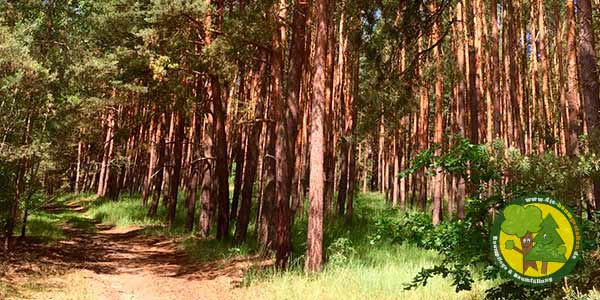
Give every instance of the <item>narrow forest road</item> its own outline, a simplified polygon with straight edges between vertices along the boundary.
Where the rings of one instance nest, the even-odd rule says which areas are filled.
[[[96,231],[87,231],[71,226],[67,223],[64,229],[72,239],[45,245],[41,244],[24,245],[20,257],[14,257],[9,265],[14,278],[21,282],[30,280],[27,274],[38,273],[44,277],[36,291],[16,298],[37,299],[90,299],[117,300],[224,299],[235,298],[232,291],[241,281],[245,270],[252,265],[267,263],[256,257],[246,257],[235,259],[206,262],[197,262],[177,247],[177,240],[161,237],[141,236],[142,227],[114,228],[108,226],[96,225]],[[52,273],[57,275],[46,276]]]

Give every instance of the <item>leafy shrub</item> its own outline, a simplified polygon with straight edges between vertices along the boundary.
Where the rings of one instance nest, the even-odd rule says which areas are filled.
[[[557,299],[562,296],[572,299],[590,299],[584,294],[573,294],[572,290],[587,291],[599,286],[600,276],[600,223],[583,219],[584,239],[582,249],[582,258],[573,275],[567,277],[571,291],[564,289],[560,282],[541,288],[534,288],[510,281],[506,277],[493,262],[488,243],[492,213],[514,198],[533,193],[550,195],[578,207],[578,212],[582,214],[584,205],[588,207],[588,219],[600,219],[598,215],[591,215],[591,210],[584,198],[591,179],[597,176],[600,163],[593,153],[581,156],[574,160],[550,154],[525,156],[513,149],[506,149],[498,142],[490,146],[470,144],[466,139],[459,138],[455,146],[438,156],[433,155],[435,148],[427,150],[418,155],[407,170],[399,174],[403,177],[424,167],[428,176],[437,172],[446,172],[462,177],[469,186],[472,198],[466,201],[466,215],[464,220],[445,221],[435,228],[431,223],[431,219],[423,213],[409,213],[401,220],[382,219],[377,222],[377,233],[372,239],[372,243],[385,240],[395,243],[407,242],[428,249],[432,249],[442,254],[443,259],[441,263],[430,268],[422,269],[405,288],[410,289],[426,284],[434,276],[450,277],[457,291],[470,290],[473,282],[473,273],[484,279],[495,280],[500,279],[500,283],[486,291],[486,299]],[[505,184],[501,179],[506,174],[509,181]]]
[[[352,241],[349,239],[344,237],[340,237],[335,240],[329,245],[327,249],[329,264],[334,265],[342,265],[347,263],[351,258],[357,254],[357,252],[352,245]]]

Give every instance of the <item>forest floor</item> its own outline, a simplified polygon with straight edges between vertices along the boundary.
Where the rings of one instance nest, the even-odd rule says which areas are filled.
[[[194,259],[178,247],[181,238],[149,236],[142,234],[144,227],[138,226],[116,227],[112,225],[97,224],[95,220],[83,217],[64,223],[62,230],[70,238],[50,243],[40,243],[34,239],[19,242],[14,252],[2,268],[2,284],[6,286],[6,299],[66,299],[144,300],[187,299],[232,299],[231,290],[239,285],[247,267],[271,263],[256,256],[249,256],[205,262]],[[72,212],[84,212],[84,207],[68,207]]]
[[[177,229],[168,231],[161,222],[161,210],[157,219],[147,219],[137,197],[124,198],[117,202],[96,199],[92,196],[68,196],[55,207],[45,207],[31,216],[28,228],[29,237],[19,242],[8,260],[0,261],[0,299],[101,300],[242,299],[436,299],[479,299],[486,284],[477,283],[471,292],[455,293],[448,279],[434,278],[428,286],[409,291],[404,291],[404,284],[410,281],[421,269],[440,260],[436,253],[408,245],[374,244],[369,240],[374,232],[375,219],[382,214],[392,213],[379,194],[360,195],[356,205],[356,218],[351,228],[336,220],[328,221],[325,239],[325,246],[329,261],[323,273],[308,276],[302,272],[302,256],[293,256],[291,270],[287,272],[276,272],[270,267],[273,262],[253,254],[252,245],[235,246],[210,239],[201,239]],[[295,253],[304,253],[302,240],[305,235],[306,220],[301,218],[294,224]]]

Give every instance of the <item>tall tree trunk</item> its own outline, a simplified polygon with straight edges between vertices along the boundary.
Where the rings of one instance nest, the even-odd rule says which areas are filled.
[[[144,208],[147,204],[148,198],[150,194],[152,186],[152,179],[156,171],[158,153],[159,145],[157,138],[158,126],[159,114],[157,106],[154,106],[151,121],[149,132],[151,137],[149,145],[149,154],[148,171],[146,175],[144,180],[144,184],[141,197],[141,204]]]
[[[195,160],[200,156],[200,134],[199,134],[201,126],[201,113],[197,103],[195,103],[193,112],[192,113],[189,144],[192,146],[188,148],[189,153],[188,154],[189,174],[187,175],[192,177],[186,182],[188,183],[186,204],[187,210],[185,227],[187,231],[192,231],[194,226],[197,197],[197,191],[201,174],[200,161]]]
[[[83,142],[81,139],[78,143],[77,160],[76,170],[75,181],[75,188],[74,193],[79,194],[81,190],[81,180],[82,164],[83,146]]]
[[[108,188],[109,177],[111,176],[111,163],[114,144],[114,137],[116,122],[116,108],[109,108],[106,122],[107,126],[104,145],[103,148],[104,149],[99,180],[97,194],[100,198],[105,196]]]
[[[241,204],[237,220],[234,242],[238,244],[242,243],[246,238],[247,231],[252,204],[253,189],[256,178],[258,164],[259,146],[255,141],[259,141],[263,126],[264,110],[264,105],[260,92],[262,79],[265,72],[266,65],[263,61],[260,66],[258,71],[253,74],[251,86],[251,101],[256,101],[255,116],[255,121],[251,126],[250,134],[248,140],[242,190],[241,193]]]
[[[470,142],[475,144],[479,143],[479,105],[480,97],[478,84],[480,81],[478,73],[480,73],[480,63],[477,62],[482,58],[477,56],[477,50],[476,46],[481,43],[476,39],[480,38],[478,34],[475,34],[476,26],[475,22],[467,21],[467,31],[471,39],[470,40],[468,48],[469,82],[469,104],[470,112],[469,110],[470,120]],[[469,1],[465,0],[466,5],[465,6],[466,10],[465,12],[466,20],[474,20],[474,13],[473,9],[475,5],[473,0]]]
[[[492,88],[493,116],[493,139],[501,139],[501,101],[502,99],[500,89],[500,80],[499,76],[500,72],[499,65],[499,52],[498,48],[499,40],[498,26],[497,5],[497,0],[492,0],[490,6],[491,28],[491,38],[490,42],[491,46],[491,51],[490,78],[489,78]]]
[[[288,137],[287,118],[288,116],[287,107],[284,103],[283,98],[283,64],[284,50],[283,45],[285,41],[286,28],[284,20],[286,19],[286,4],[283,0],[275,5],[274,18],[278,25],[276,30],[273,32],[272,43],[271,72],[271,103],[273,110],[273,117],[275,124],[275,163],[275,198],[273,214],[274,221],[276,228],[275,243],[276,259],[275,263],[277,267],[283,269],[287,267],[291,246],[289,199],[291,191],[291,182],[292,170],[291,165],[294,161],[289,159],[291,146]]]
[[[324,168],[325,172],[324,203],[325,217],[329,217],[333,214],[334,198],[334,190],[336,187],[336,180],[335,176],[336,166],[336,161],[334,155],[336,151],[336,142],[338,138],[337,122],[336,107],[337,102],[334,96],[334,75],[335,71],[334,62],[334,58],[336,42],[334,18],[328,19],[328,40],[329,40],[327,53],[326,66],[326,89],[325,94],[326,100],[324,132],[325,137],[324,148]],[[331,0],[329,4],[331,7],[335,7],[335,0]]]
[[[464,22],[457,22],[456,29],[457,42],[456,51],[457,66],[459,74],[457,85],[458,85],[457,92],[458,97],[457,102],[457,106],[456,121],[458,129],[458,133],[463,137],[466,137],[466,131],[467,117],[466,113],[467,99],[465,78],[469,78],[462,75],[467,73],[466,62],[466,55],[468,46],[464,37],[465,27]],[[457,188],[458,190],[456,194],[457,214],[460,219],[464,218],[464,199],[465,183],[463,179],[458,177]],[[464,7],[463,2],[458,2],[456,11],[457,19],[466,20],[465,8]]]
[[[435,91],[435,101],[434,130],[433,143],[440,147],[436,151],[437,156],[441,154],[443,144],[443,114],[442,110],[443,94],[443,87],[442,76],[436,76],[434,89]],[[437,172],[433,179],[433,184],[432,188],[434,189],[432,219],[434,226],[440,223],[442,219],[443,184],[443,175],[441,172]],[[439,46],[433,49],[433,55],[435,62],[435,64],[441,67],[442,63],[442,52]],[[433,40],[436,41],[440,38],[440,24],[436,22],[433,28]],[[436,11],[437,9],[433,3],[432,7],[432,11]]]
[[[349,137],[351,141],[349,147],[349,153],[348,157],[349,161],[348,172],[348,186],[345,223],[348,224],[352,223],[353,215],[354,196],[356,181],[356,149],[357,145],[355,139],[355,135],[357,119],[357,103],[359,88],[360,56],[360,40],[358,38],[352,41],[352,61],[350,75],[351,73],[351,82],[350,86],[352,90],[349,94],[348,101],[346,107],[349,112],[349,116],[346,121],[346,124],[349,128]],[[355,38],[362,36],[360,31],[354,36]],[[356,28],[360,28],[360,25],[355,24]]]
[[[214,112],[213,123],[215,138],[215,166],[216,184],[215,191],[217,195],[217,240],[224,240],[228,238],[229,234],[229,171],[228,167],[226,131],[225,127],[226,119],[225,106],[226,102],[224,96],[222,98],[219,79],[215,76],[211,76],[212,99]]]
[[[174,129],[173,148],[173,165],[168,188],[169,189],[167,203],[168,205],[167,222],[170,228],[174,228],[176,216],[176,209],[178,198],[178,194],[181,176],[183,149],[183,138],[185,126],[185,114],[183,110],[183,103],[179,103],[175,105],[176,112],[173,116],[175,119],[173,123],[175,127]],[[179,98],[177,101],[180,102]]]
[[[578,147],[578,138],[582,131],[581,128],[580,104],[578,94],[578,80],[577,71],[578,73],[577,58],[576,26],[574,0],[567,0],[566,4],[567,28],[567,71],[568,75],[567,88],[568,114],[569,133],[568,137],[567,154],[571,157],[577,156],[579,152]]]
[[[540,154],[544,154],[545,148],[543,141],[543,131],[547,127],[544,125],[545,120],[541,98],[540,96],[539,98],[538,77],[538,51],[536,38],[538,34],[536,23],[537,12],[535,5],[531,2],[530,13],[530,35],[532,36],[531,45],[531,53],[530,55],[531,59],[530,68],[531,80],[530,84],[531,88],[531,112],[528,130],[530,134],[530,138],[533,142],[534,131],[538,135],[537,146],[537,152]]]
[[[8,256],[11,245],[13,234],[16,224],[18,215],[19,205],[25,179],[25,174],[27,171],[29,160],[27,157],[21,157],[18,162],[15,179],[15,190],[13,198],[9,205],[9,208],[5,228],[4,252],[5,256]],[[26,128],[23,136],[22,145],[28,145],[30,136],[32,118],[28,115],[25,122],[26,124]]]
[[[245,128],[240,124],[238,131],[237,139],[234,154],[235,152],[234,158],[236,166],[235,171],[234,184],[234,188],[231,206],[230,216],[230,220],[235,220],[237,219],[239,199],[241,191],[242,186],[242,182],[244,171],[245,161],[246,161],[245,157],[246,143],[244,135]]]
[[[425,151],[429,146],[429,89],[425,86],[420,86],[419,101],[420,102],[418,116],[418,125],[417,129],[418,145],[418,150],[416,154],[419,152]],[[428,182],[424,169],[421,168],[415,176],[418,189],[418,207],[420,211],[425,211],[426,204],[427,200]],[[424,72],[423,68],[419,68],[419,75],[423,76]]]
[[[212,195],[215,195],[215,183],[214,168],[215,164],[214,159],[213,126],[213,118],[212,114],[208,113],[204,122],[204,126],[202,143],[204,148],[201,166],[202,181],[201,194],[201,207],[199,219],[200,235],[203,237],[208,237],[210,233],[210,228],[213,223],[214,217],[216,198]]]
[[[559,101],[558,101],[560,113],[559,131],[560,141],[560,154],[565,155],[567,154],[568,111],[567,98],[567,90],[564,79],[565,73],[563,55],[563,44],[565,27],[561,17],[561,5],[557,0],[553,6],[553,16],[557,21],[555,40],[555,54],[554,52],[557,82],[557,88],[559,92]]]
[[[156,215],[159,203],[163,182],[164,168],[165,144],[164,135],[164,131],[166,120],[165,113],[161,111],[159,119],[156,125],[155,142],[158,148],[157,155],[155,171],[152,176],[153,176],[153,182],[154,188],[151,205],[148,210],[148,216],[152,217]]]
[[[587,123],[588,135],[595,138],[600,137],[600,131],[599,115],[600,105],[600,84],[598,74],[596,53],[593,21],[592,14],[592,5],[590,0],[578,0],[578,7],[580,27],[579,48],[580,59],[579,57],[581,80],[581,87]],[[600,178],[593,179],[594,199],[596,210],[600,210]]]
[[[523,136],[522,119],[520,99],[522,99],[522,94],[520,85],[519,70],[519,55],[506,53],[509,57],[510,67],[510,102],[512,110],[511,117],[512,115],[512,140],[521,151],[521,153],[525,153],[526,150]],[[510,49],[519,49],[519,38],[516,26],[520,24],[518,16],[513,6],[512,2],[507,2],[508,28],[509,33],[508,38],[510,41]]]
[[[316,272],[321,270],[323,265],[323,210],[324,188],[324,171],[323,167],[324,161],[324,131],[323,127],[324,119],[324,108],[326,99],[325,94],[326,76],[327,44],[327,27],[329,15],[326,0],[315,0],[315,21],[317,26],[316,47],[314,58],[314,63],[315,71],[312,101],[311,122],[310,153],[310,206],[308,222],[307,255],[305,269],[309,272]]]
[[[550,85],[550,70],[548,58],[548,54],[546,48],[546,39],[545,16],[544,4],[543,0],[537,0],[538,14],[539,45],[541,69],[542,91],[542,99],[544,107],[544,111],[546,118],[547,126],[544,131],[547,141],[551,140],[554,145],[547,145],[550,146],[555,147],[556,143],[555,141],[557,132],[555,126],[553,108],[554,99]]]
[[[263,175],[262,200],[259,211],[259,221],[260,227],[258,237],[259,244],[262,252],[266,254],[266,251],[275,247],[273,243],[276,235],[274,228],[275,223],[273,219],[275,197],[276,197],[275,193],[276,181],[275,183],[276,165],[275,157],[276,151],[276,145],[275,124],[269,120],[266,125],[266,129],[265,134],[266,142],[263,160]],[[268,113],[269,119],[273,114],[273,105],[268,105],[269,109]]]
[[[298,161],[296,153],[302,153],[302,141],[298,141],[298,127],[301,115],[300,110],[301,87],[303,80],[304,68],[307,55],[306,46],[307,40],[306,36],[307,20],[309,12],[310,1],[297,0],[295,3],[292,27],[292,38],[289,56],[289,67],[287,93],[286,101],[288,109],[287,121],[288,159],[289,168],[288,175],[288,180],[284,183],[289,185],[289,189],[284,190],[288,198],[290,194],[295,198],[292,202],[292,210],[289,217],[293,219],[295,211],[304,199],[298,197],[299,191],[296,184],[300,183],[302,164],[296,170],[295,165]]]

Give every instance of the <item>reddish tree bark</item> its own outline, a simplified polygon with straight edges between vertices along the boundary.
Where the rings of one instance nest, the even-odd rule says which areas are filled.
[[[323,264],[323,209],[324,187],[324,171],[323,167],[324,159],[324,131],[323,127],[324,119],[324,108],[326,99],[325,95],[326,75],[327,43],[327,31],[329,14],[326,0],[315,0],[315,20],[317,28],[316,47],[314,58],[315,73],[312,99],[311,118],[310,159],[310,206],[308,224],[307,253],[305,269],[309,272],[321,271]]]
[[[587,132],[590,137],[596,137],[600,136],[600,117],[599,113],[600,107],[600,85],[597,65],[596,50],[592,12],[592,5],[590,0],[578,0],[578,8],[580,25],[579,48],[580,59],[579,57],[581,80],[581,87],[587,124]],[[600,179],[595,178],[593,183],[595,208],[600,211]]]

